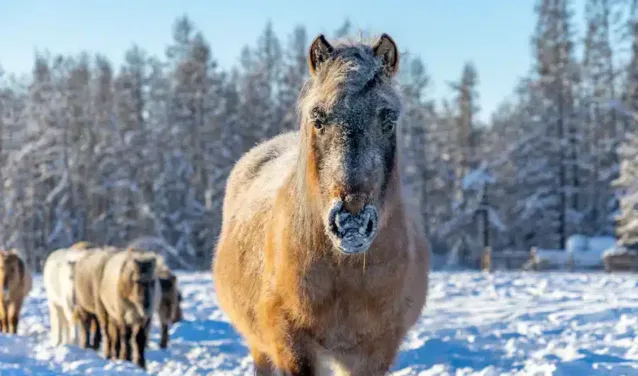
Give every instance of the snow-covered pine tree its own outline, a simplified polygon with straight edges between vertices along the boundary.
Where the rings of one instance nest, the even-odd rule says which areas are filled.
[[[428,215],[429,201],[428,186],[431,166],[430,161],[433,153],[429,149],[432,144],[428,138],[435,119],[433,104],[428,95],[430,79],[420,58],[411,57],[406,52],[400,78],[403,88],[405,109],[401,131],[402,152],[404,156],[403,171],[406,184],[414,193],[417,205],[421,208],[421,214],[424,220],[424,232],[429,233],[429,222],[432,218]]]
[[[621,159],[619,176],[614,182],[615,187],[619,190],[620,200],[619,204],[620,208],[620,213],[617,220],[616,234],[620,243],[626,246],[634,246],[638,245],[638,138],[634,132],[628,136],[619,149],[619,153]]]
[[[627,69],[627,81],[625,85],[624,104],[617,105],[615,109],[623,114],[626,122],[627,134],[619,149],[620,169],[618,178],[614,181],[614,185],[618,190],[620,212],[617,218],[616,234],[621,244],[635,247],[638,243],[638,112],[638,18],[634,18],[637,13],[633,13],[634,19],[629,23],[632,33],[632,54]]]
[[[464,180],[478,164],[475,141],[476,127],[476,115],[479,110],[477,103],[479,98],[476,86],[478,85],[478,74],[472,62],[466,62],[463,67],[459,82],[449,83],[456,93],[454,117],[452,121],[454,138],[453,143],[456,147],[451,156],[455,174],[453,190],[453,195],[448,202],[451,204],[452,215],[449,220],[445,222],[441,229],[441,235],[448,240],[448,244],[458,252],[460,262],[466,265],[476,265],[479,259],[481,248],[476,225],[475,216],[478,204],[475,199],[477,195],[471,194],[466,197],[466,190],[471,189],[464,184]]]
[[[546,166],[555,171],[555,181],[543,187],[557,193],[556,210],[558,214],[558,222],[557,226],[558,242],[553,246],[564,249],[567,238],[581,220],[577,199],[580,185],[577,163],[577,134],[582,128],[575,120],[575,84],[578,78],[574,53],[571,0],[538,0],[536,8],[538,18],[533,41],[536,58],[536,73],[538,77],[538,86],[543,96],[541,119],[542,123],[547,126],[546,141],[543,153],[550,158]]]
[[[301,26],[297,26],[293,31],[284,54],[283,69],[277,104],[279,109],[277,118],[281,119],[280,131],[298,130],[299,124],[297,116],[296,104],[299,93],[304,82],[307,78],[308,67],[307,58],[308,39],[305,27]]]
[[[611,184],[618,174],[618,165],[617,148],[622,135],[620,122],[616,113],[605,104],[618,99],[617,77],[615,51],[612,47],[615,31],[619,27],[613,23],[619,19],[620,6],[616,0],[589,0],[586,4],[586,16],[587,30],[584,49],[584,57],[582,66],[583,78],[580,95],[580,120],[585,126],[580,135],[581,154],[578,160],[580,164],[579,174],[586,185],[579,195],[583,209],[583,225],[580,232],[592,235],[609,235],[613,233],[613,218],[617,205]]]

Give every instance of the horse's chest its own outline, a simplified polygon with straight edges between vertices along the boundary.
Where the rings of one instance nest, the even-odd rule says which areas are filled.
[[[316,341],[326,348],[331,349],[351,349],[371,340],[377,340],[393,330],[394,324],[400,321],[400,309],[397,295],[391,294],[389,290],[373,290],[360,286],[345,286],[333,285],[330,294],[322,300],[311,303],[314,319],[314,327],[311,331]]]
[[[317,341],[327,349],[336,350],[351,350],[360,346],[365,343],[375,342],[394,332],[394,325],[400,321],[399,312],[390,301],[376,303],[372,300],[368,302],[357,302],[337,301],[331,309],[317,321],[322,325],[314,332]]]

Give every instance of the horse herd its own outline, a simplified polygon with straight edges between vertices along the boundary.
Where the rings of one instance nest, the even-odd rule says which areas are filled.
[[[96,245],[88,242],[78,242],[68,248],[56,250],[49,255],[44,264],[43,279],[49,310],[51,340],[54,345],[69,344],[99,350],[103,340],[104,358],[130,361],[146,369],[144,352],[147,346],[153,315],[157,314],[161,327],[160,349],[168,346],[170,325],[182,320],[181,303],[181,294],[178,289],[176,276],[170,270],[162,257],[152,252],[133,248],[120,248]],[[32,286],[31,275],[18,253],[14,251],[1,251],[0,256],[0,280],[3,284],[2,297],[0,307],[0,326],[3,333],[16,333],[22,304]]]

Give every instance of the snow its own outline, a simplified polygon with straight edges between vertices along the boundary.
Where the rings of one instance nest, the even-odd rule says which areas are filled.
[[[605,251],[615,246],[616,240],[614,237],[606,236],[600,236],[588,237],[581,235],[573,235],[568,239],[567,246],[568,253],[572,255],[573,262],[575,268],[581,267],[585,268],[602,267],[604,260],[604,255]]]
[[[611,247],[607,249],[603,252],[603,258],[607,257],[608,256],[618,256],[628,254],[636,254],[637,252],[638,251],[622,246],[614,246],[616,247]]]
[[[604,263],[604,255],[607,250],[615,246],[616,240],[614,237],[606,236],[601,236],[587,237],[578,233],[569,237],[566,244],[567,250],[534,249],[534,252],[536,265],[544,263],[549,266],[561,268],[565,268],[569,265],[570,259],[575,269],[584,268],[582,269],[602,268]]]
[[[482,167],[477,169],[473,170],[462,178],[462,185],[463,189],[467,189],[481,187],[487,184],[492,184],[495,182],[492,176],[490,176]]]
[[[638,374],[638,286],[638,274],[498,272],[492,275],[479,272],[432,272],[428,305],[419,323],[407,336],[393,369],[395,375],[617,375]],[[159,332],[154,326],[148,356],[148,373],[160,375],[250,375],[252,363],[246,348],[217,305],[209,273],[177,273],[184,298],[184,321],[173,326],[168,350],[158,349]],[[35,276],[33,291],[26,301],[18,336],[0,335],[0,375],[100,375],[145,374],[130,363],[105,361],[100,353],[68,345],[55,348],[48,343],[48,314],[41,276]]]
[[[605,251],[615,246],[616,240],[614,237],[603,236],[589,237],[587,249],[581,252],[574,252],[574,263],[576,267],[580,266],[583,267],[595,267],[602,266],[604,262],[604,255]]]
[[[562,268],[567,267],[570,257],[570,253],[562,249],[545,249],[533,248],[533,253],[534,262],[538,265],[543,264],[547,264],[548,266]]]
[[[588,249],[590,251],[599,252],[601,253],[610,248],[614,247],[616,243],[616,239],[614,237],[604,236],[597,236],[589,238]]]
[[[573,252],[578,252],[587,250],[588,246],[589,239],[586,235],[576,234],[569,237],[567,241],[566,247],[568,251]]]

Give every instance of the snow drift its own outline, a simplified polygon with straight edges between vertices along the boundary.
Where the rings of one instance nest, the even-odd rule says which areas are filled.
[[[638,293],[638,278],[635,274],[498,272],[492,275],[478,272],[432,272],[429,303],[419,323],[406,337],[393,369],[395,375],[623,375],[638,374]],[[217,305],[209,273],[178,273],[180,288],[184,295],[184,321],[172,326],[170,347],[164,351],[158,348],[159,330],[154,326],[147,355],[149,374],[168,376],[181,375],[251,375],[252,366],[248,351]],[[48,320],[45,295],[40,276],[36,276],[32,293],[27,299],[18,336],[0,335],[0,374],[4,376],[41,375],[142,375],[146,373],[130,363],[120,361],[108,362],[98,353],[69,345],[53,348],[47,340]]]

